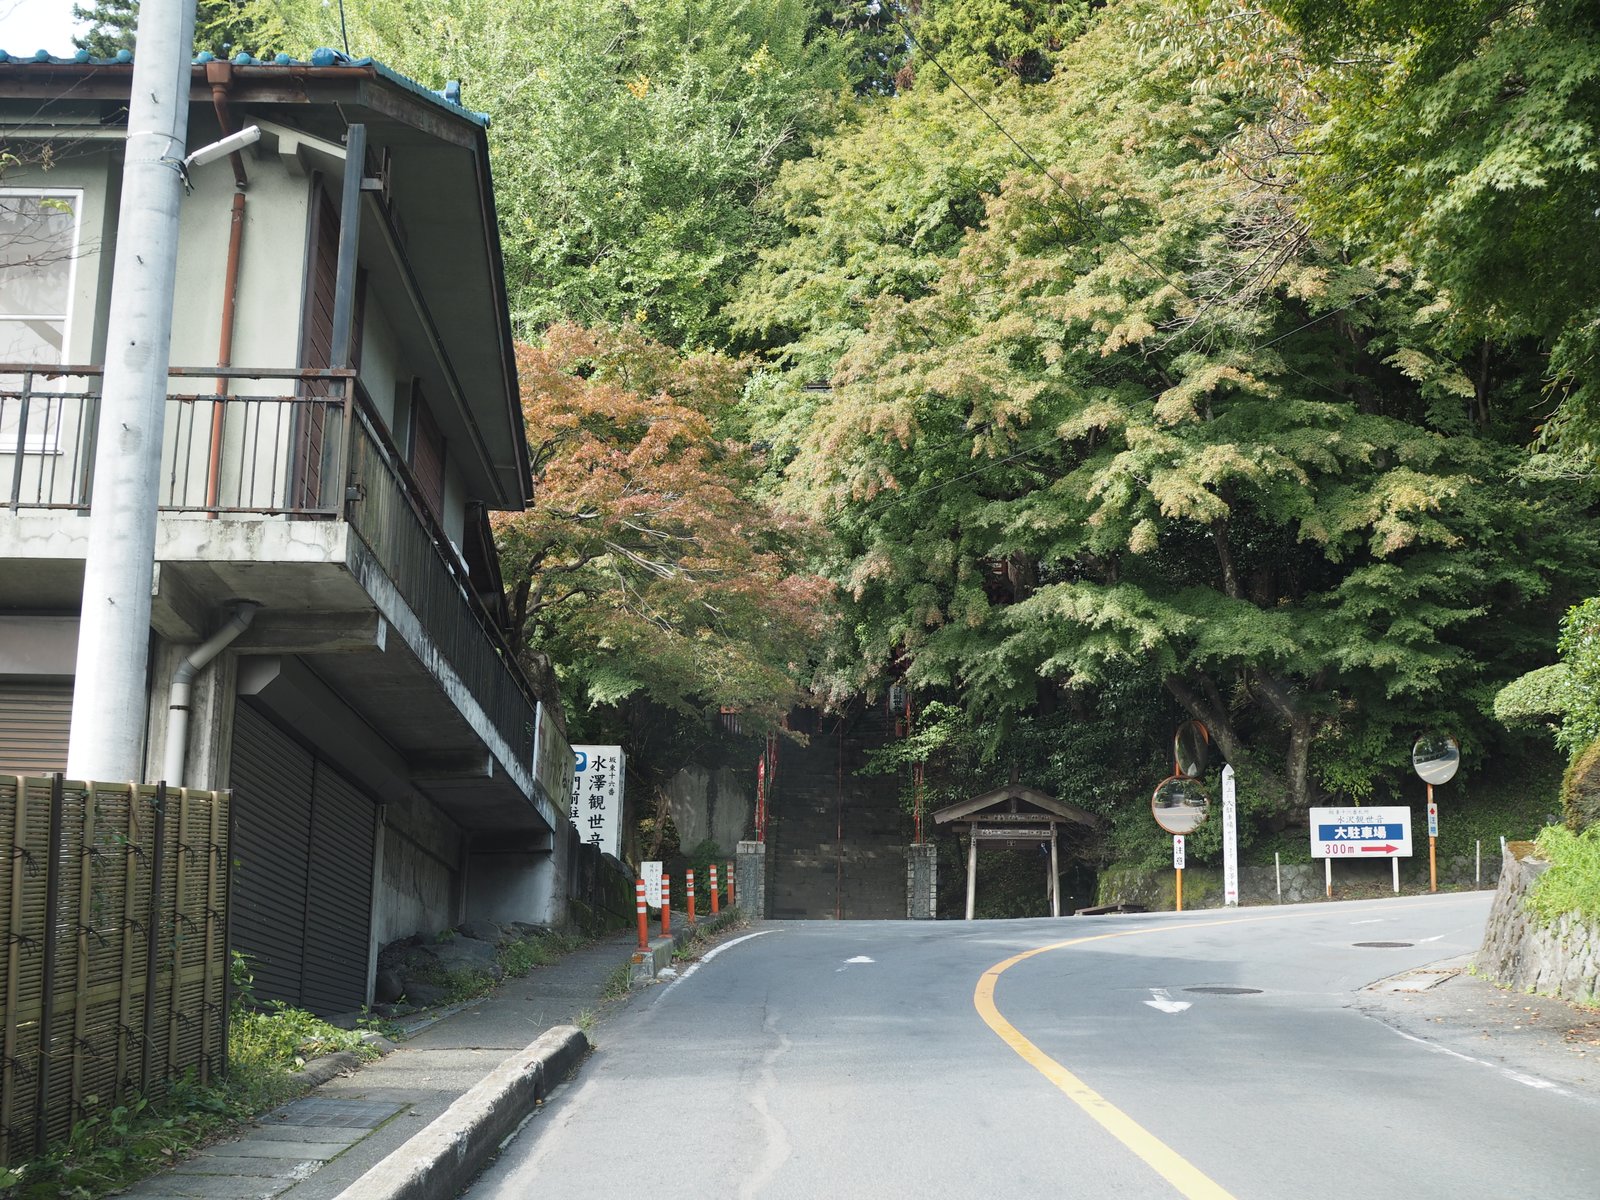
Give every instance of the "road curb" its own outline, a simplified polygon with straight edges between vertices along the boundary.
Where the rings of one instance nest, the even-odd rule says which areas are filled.
[[[508,1058],[433,1121],[343,1191],[337,1200],[450,1200],[460,1192],[543,1098],[581,1059],[590,1046],[587,1037],[576,1026],[553,1027],[516,1054]]]

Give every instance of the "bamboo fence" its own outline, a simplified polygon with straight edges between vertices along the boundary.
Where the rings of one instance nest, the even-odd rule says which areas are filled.
[[[75,1122],[138,1094],[152,1094],[169,1079],[192,1072],[202,1084],[224,1072],[226,1063],[229,793],[146,785],[71,782],[57,777],[0,776],[0,852],[0,907],[0,1167],[33,1157],[68,1133]]]

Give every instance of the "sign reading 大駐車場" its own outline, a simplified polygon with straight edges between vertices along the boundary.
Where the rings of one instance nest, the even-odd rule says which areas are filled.
[[[1411,856],[1412,848],[1409,808],[1401,806],[1385,807],[1315,808],[1309,810],[1311,855],[1317,859],[1334,858],[1365,859]]]
[[[625,757],[620,746],[577,745],[572,748],[576,759],[569,816],[583,841],[616,858],[620,858],[620,839],[625,778]]]

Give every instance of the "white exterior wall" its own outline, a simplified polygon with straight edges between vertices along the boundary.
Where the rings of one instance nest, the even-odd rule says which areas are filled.
[[[401,362],[401,342],[395,331],[394,324],[381,299],[369,288],[364,303],[359,376],[372,404],[402,452],[406,449],[396,416],[396,390],[402,377]],[[409,380],[409,372],[403,375]]]
[[[287,367],[297,365],[303,302],[311,179],[292,176],[276,158],[256,158],[246,153],[248,179],[232,360],[235,365],[250,367]],[[176,366],[208,366],[216,364],[221,330],[222,304],[235,184],[228,162],[217,161],[193,172],[195,191],[183,201],[171,361]]]

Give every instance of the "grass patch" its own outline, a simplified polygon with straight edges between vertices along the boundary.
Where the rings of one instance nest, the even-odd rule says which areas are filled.
[[[587,939],[577,935],[554,932],[507,943],[498,950],[499,962],[508,977],[523,977],[536,967],[550,964],[587,944]]]
[[[1527,900],[1528,907],[1548,924],[1569,913],[1576,913],[1587,923],[1600,923],[1600,827],[1593,827],[1581,834],[1575,834],[1563,826],[1549,826],[1541,831],[1536,839],[1539,855],[1550,862],[1550,867],[1536,882]]]
[[[610,972],[606,978],[602,991],[602,999],[609,1000],[619,998],[628,994],[630,990],[632,973],[632,963],[625,962],[620,964]]]
[[[727,932],[748,926],[749,920],[739,909],[723,911],[717,916],[696,924],[690,937],[673,949],[672,958],[674,962],[691,961],[700,957],[710,944]]]

